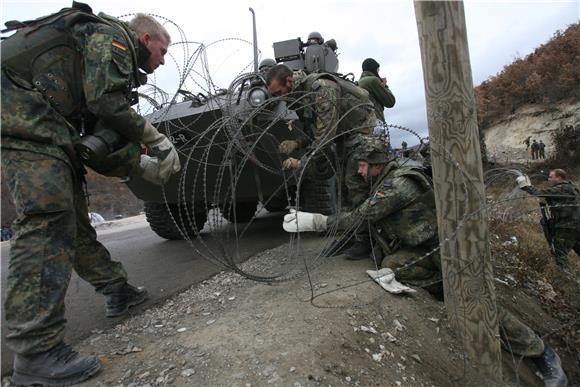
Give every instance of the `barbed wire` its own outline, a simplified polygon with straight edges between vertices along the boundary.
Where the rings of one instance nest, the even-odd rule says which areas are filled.
[[[287,97],[270,98],[266,103],[255,107],[240,103],[253,83],[260,84],[264,80],[257,74],[247,72],[253,61],[236,58],[241,67],[227,88],[219,88],[211,75],[207,54],[208,48],[224,43],[238,42],[252,47],[251,43],[239,38],[221,39],[207,45],[187,40],[177,25],[182,40],[171,45],[173,49],[181,48],[182,59],[172,52],[169,57],[177,69],[178,87],[172,95],[154,84],[144,91],[144,103],[139,105],[140,111],[150,115],[160,129],[177,140],[183,168],[176,185],[176,199],[168,186],[162,187],[161,193],[169,218],[196,255],[254,281],[278,283],[306,277],[310,290],[308,302],[317,307],[342,307],[316,304],[316,299],[343,289],[369,283],[372,279],[343,284],[335,289],[316,292],[312,277],[315,270],[330,259],[324,255],[334,240],[348,241],[342,235],[351,235],[366,222],[362,217],[357,218],[344,229],[332,227],[325,232],[315,253],[305,253],[300,233],[289,235],[285,263],[267,273],[252,273],[240,267],[239,244],[257,218],[255,202],[249,201],[246,186],[250,180],[261,190],[264,182],[270,187],[263,197],[261,206],[275,210],[303,209],[308,201],[308,189],[319,183],[308,172],[318,164],[328,162],[337,190],[336,214],[344,214],[347,210],[342,204],[343,166],[328,157],[324,151],[347,138],[363,131],[363,127],[341,128],[349,113],[361,106],[355,103],[340,115],[332,128],[299,155],[303,167],[296,172],[282,170],[282,163],[286,157],[277,150],[282,140],[303,137],[313,139],[307,128],[288,129],[287,122],[297,118],[292,113],[300,114],[315,108],[315,93],[304,93]],[[475,194],[481,206],[457,220],[455,229],[435,245],[393,270],[396,275],[430,258],[440,259],[439,252],[443,246],[454,241],[468,222],[477,217],[487,217],[487,212],[503,203],[522,198],[513,198],[487,203],[484,193],[477,190],[457,160],[437,141],[423,137],[416,131],[397,124],[381,123],[386,139],[394,129],[410,133],[417,139],[419,146],[408,150],[408,157],[399,160],[399,167],[425,162],[424,152],[436,153],[440,162],[451,164],[460,177],[460,188],[466,197]],[[484,178],[486,185],[511,177],[524,175],[518,168],[496,168],[486,171]],[[207,219],[210,235],[223,242],[214,247],[199,232]],[[522,360],[508,347],[516,371]],[[557,330],[578,323],[576,319],[542,336],[545,338]],[[425,287],[441,283],[441,278],[423,285]],[[219,212],[232,223],[226,227]],[[463,266],[460,273],[471,268],[472,262]],[[368,220],[364,226],[370,230],[373,226]],[[464,375],[468,363],[464,355]],[[371,249],[377,243],[371,237]],[[375,270],[380,265],[374,259]],[[185,84],[189,79],[193,86]]]

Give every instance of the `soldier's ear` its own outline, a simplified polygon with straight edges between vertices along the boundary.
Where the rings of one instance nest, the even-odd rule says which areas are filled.
[[[152,39],[151,35],[147,32],[145,32],[141,34],[140,39],[142,43],[146,46],[147,46]]]

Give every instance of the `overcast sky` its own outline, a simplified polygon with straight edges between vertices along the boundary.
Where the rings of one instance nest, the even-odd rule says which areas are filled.
[[[337,40],[340,64],[339,71],[343,73],[353,72],[359,78],[362,60],[373,56],[381,65],[380,72],[387,80],[397,99],[395,107],[386,111],[387,122],[408,127],[427,136],[426,114],[422,72],[413,2],[409,0],[325,1],[318,0],[268,1],[179,1],[175,0],[155,1],[148,0],[132,1],[93,0],[89,3],[95,12],[103,12],[115,16],[144,12],[164,16],[184,30],[187,40],[209,45],[207,59],[212,80],[220,87],[227,88],[231,79],[240,72],[246,70],[252,59],[252,46],[237,39],[252,41],[251,15],[247,7],[253,7],[257,18],[258,44],[262,58],[273,57],[272,42],[301,37],[304,42],[310,31],[319,31],[325,39],[333,38]],[[577,23],[580,17],[580,1],[491,1],[467,0],[465,7],[473,79],[476,85],[497,73],[516,58],[526,56],[541,44],[549,40],[557,30],[563,30],[570,24]],[[69,6],[73,1],[49,1],[3,0],[1,21],[33,19]],[[169,92],[175,92],[180,67],[170,59],[156,73],[156,82]],[[398,146],[403,138],[412,145],[416,141],[395,130],[392,134],[393,145]],[[183,54],[183,45],[176,45],[170,51],[176,58]],[[181,41],[176,29],[169,26],[174,42]],[[193,90],[195,82],[187,87]],[[198,46],[191,43],[193,50]]]

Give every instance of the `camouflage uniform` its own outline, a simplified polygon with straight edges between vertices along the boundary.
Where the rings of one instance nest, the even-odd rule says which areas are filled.
[[[9,271],[5,302],[7,326],[6,342],[16,353],[28,355],[46,351],[63,340],[65,326],[64,301],[72,269],[102,293],[126,281],[126,273],[121,264],[113,261],[105,247],[97,241],[95,231],[90,224],[85,196],[83,191],[84,169],[73,148],[82,130],[90,133],[97,122],[120,133],[126,141],[140,142],[146,121],[129,107],[131,88],[138,86],[137,55],[133,48],[139,45],[137,35],[125,24],[100,13],[103,23],[89,12],[80,23],[72,25],[67,32],[67,42],[38,52],[34,58],[27,58],[21,47],[28,47],[20,31],[2,43],[2,168],[19,216],[14,223],[15,237],[11,243]],[[43,37],[44,30],[29,36]],[[64,19],[56,19],[61,25]],[[17,59],[23,53],[25,59]],[[7,58],[16,58],[12,63]]]
[[[398,280],[418,286],[425,287],[429,290],[435,290],[433,285],[441,283],[441,261],[438,253],[428,254],[438,246],[437,221],[433,191],[428,178],[420,170],[407,167],[399,168],[395,162],[387,163],[382,172],[372,184],[373,192],[361,205],[351,211],[327,217],[327,229],[344,230],[362,222],[369,224],[376,241],[383,249],[385,256],[381,266],[394,269]],[[504,345],[514,353],[524,356],[538,357],[543,353],[544,345],[542,341],[534,332],[506,310],[499,308],[500,332]],[[421,261],[413,262],[426,255]]]
[[[567,268],[569,264],[568,257],[570,250],[574,250],[580,256],[580,189],[570,181],[564,181],[549,188],[543,189],[539,189],[532,186],[522,188],[532,195],[544,198],[551,213],[553,220],[553,226],[554,234],[551,241],[548,241],[554,255],[556,262],[560,267]]]
[[[325,147],[335,143],[339,163],[343,171],[341,177],[348,190],[348,197],[366,197],[369,192],[369,187],[357,173],[358,167],[353,157],[365,140],[360,137],[366,137],[371,133],[377,121],[373,106],[366,91],[353,85],[352,93],[344,92],[336,79],[327,74],[315,73],[307,75],[302,71],[295,71],[293,76],[294,84],[292,91],[292,96],[296,101],[289,107],[297,111],[308,135],[313,139],[313,145]]]

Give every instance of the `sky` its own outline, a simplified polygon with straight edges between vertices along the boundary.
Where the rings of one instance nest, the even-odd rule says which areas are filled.
[[[176,0],[154,1],[148,0],[128,1],[94,0],[89,2],[94,11],[120,17],[140,12],[162,16],[167,19],[166,25],[175,43],[184,40],[175,25],[179,26],[190,44],[173,44],[165,65],[156,71],[154,82],[169,93],[175,93],[184,61],[202,43],[206,46],[205,57],[212,80],[217,87],[226,88],[235,76],[250,69],[253,56],[252,39],[252,18],[248,8],[252,7],[256,14],[258,48],[262,58],[273,57],[273,42],[301,37],[304,42],[311,31],[319,31],[326,40],[333,38],[337,41],[341,73],[353,73],[359,78],[363,60],[371,56],[381,64],[380,73],[387,81],[397,100],[395,107],[386,110],[386,122],[407,127],[424,136],[428,134],[422,69],[413,2],[409,0],[337,0],[298,0],[279,2],[269,0],[235,1],[216,0],[204,2]],[[557,30],[563,30],[580,19],[580,1],[500,1],[466,0],[464,4],[473,80],[476,85],[496,74],[515,59],[524,57],[551,38]],[[0,19],[3,25],[7,20],[30,20],[70,6],[73,1],[53,1],[2,0]],[[199,64],[186,82],[187,90],[208,88],[206,79]],[[392,145],[396,147],[405,139],[411,146],[418,141],[406,132],[395,130],[391,132]]]

